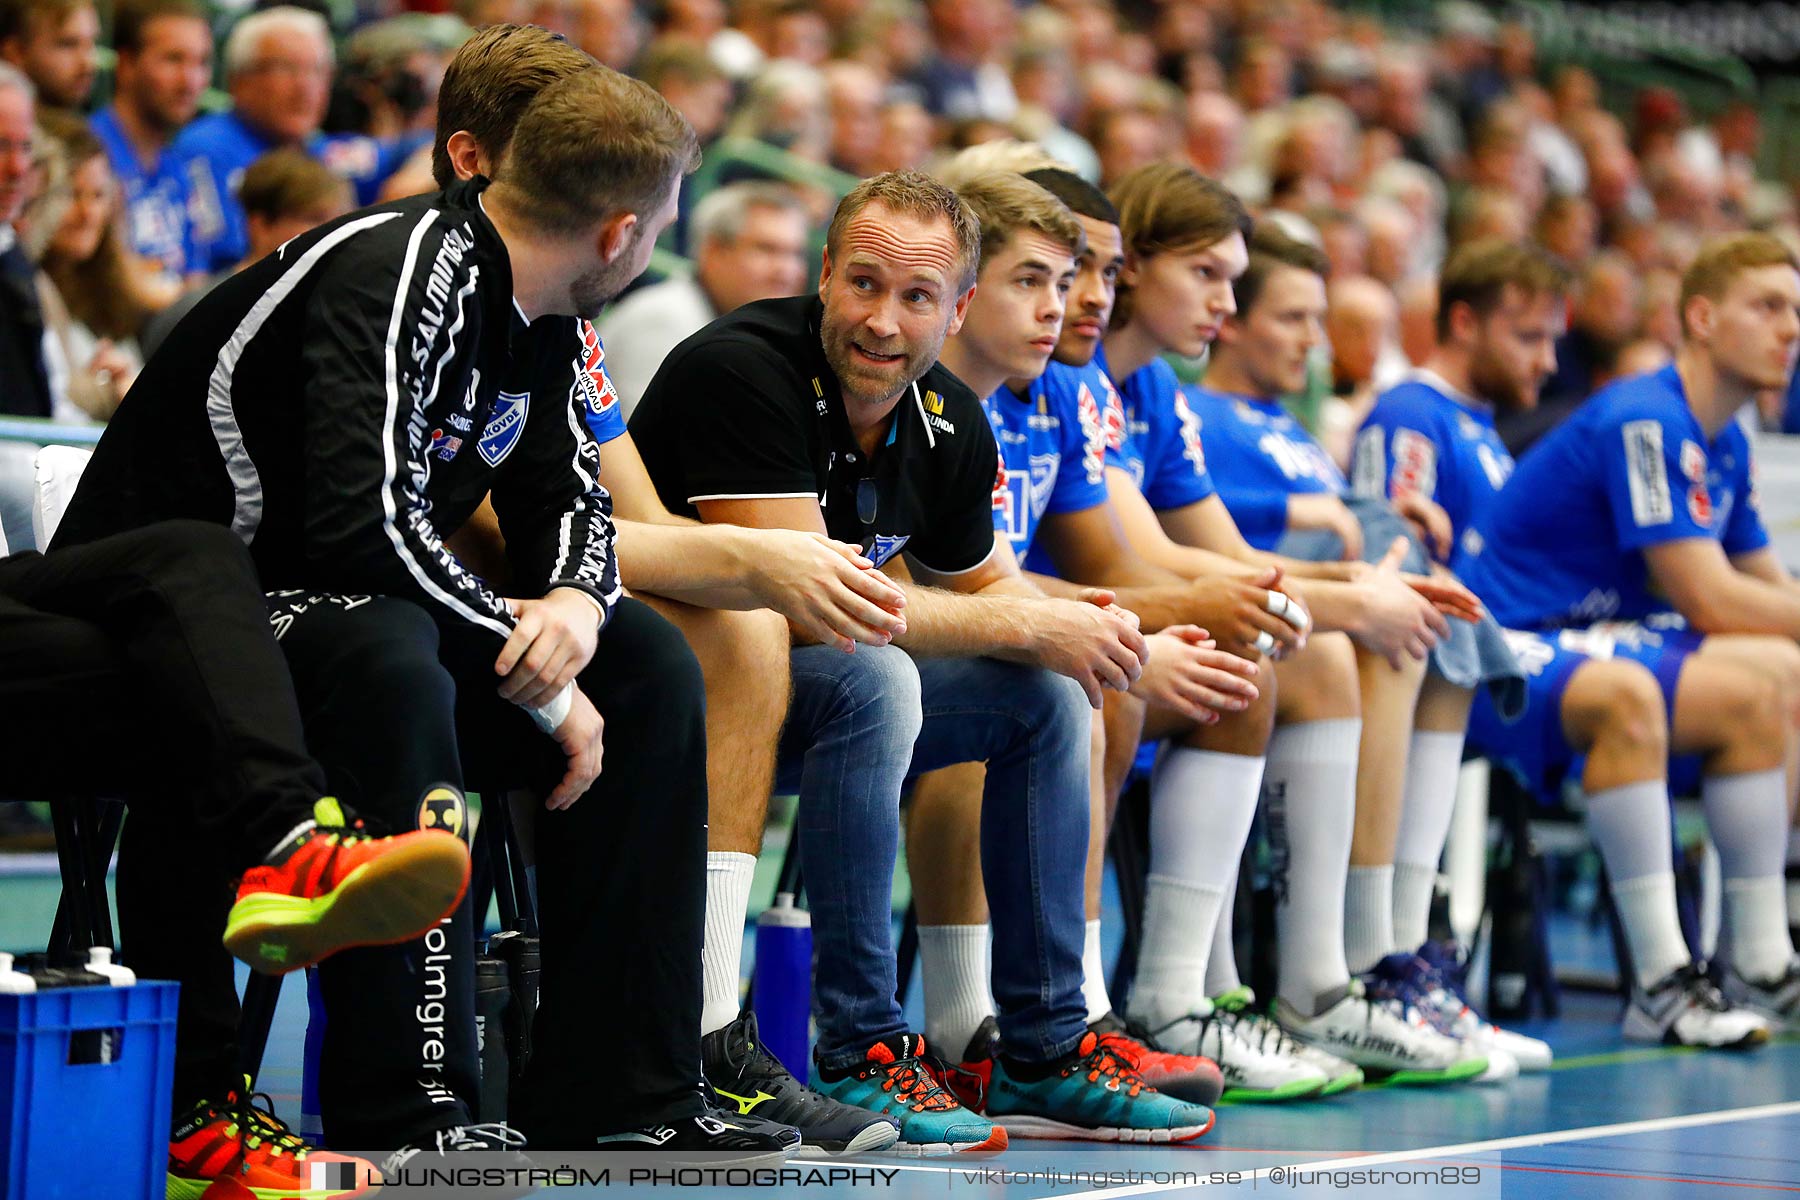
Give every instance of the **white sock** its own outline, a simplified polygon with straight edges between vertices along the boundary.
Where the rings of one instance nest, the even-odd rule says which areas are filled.
[[[1156,1029],[1195,1010],[1197,1002],[1208,994],[1208,961],[1226,891],[1232,887],[1258,800],[1264,766],[1263,758],[1176,747],[1163,754],[1152,782],[1151,863],[1139,964],[1130,1005],[1132,1013]]]
[[[1786,862],[1792,876],[1787,885],[1787,908],[1790,927],[1800,924],[1800,827],[1790,829]]]
[[[702,956],[703,974],[703,995],[702,1034],[713,1033],[737,1019],[742,1006],[741,956],[750,894],[757,858],[742,852],[707,852],[707,885]]]
[[[1787,926],[1784,873],[1787,832],[1791,830],[1787,808],[1785,771],[1780,769],[1704,778],[1702,792],[1709,833],[1720,857],[1729,961],[1742,977],[1764,983],[1784,974],[1794,953]]]
[[[1410,743],[1403,804],[1397,837],[1393,881],[1393,931],[1398,949],[1411,950],[1422,944],[1428,936],[1429,916],[1438,867],[1452,819],[1461,765],[1464,735],[1461,731],[1415,731]]]
[[[1346,875],[1354,818],[1356,769],[1361,720],[1352,718],[1312,722],[1278,728],[1270,744],[1265,775],[1264,792],[1276,879],[1279,993],[1304,1016],[1316,1015],[1322,998],[1340,991],[1350,982],[1344,948],[1344,914]]]
[[[1352,973],[1361,974],[1373,968],[1380,959],[1397,950],[1393,921],[1393,901],[1395,866],[1389,864],[1369,867],[1350,866],[1347,873],[1344,910],[1344,936],[1346,964]]]
[[[1731,965],[1741,977],[1756,983],[1767,983],[1782,977],[1795,957],[1784,906],[1785,882],[1781,877],[1764,876],[1750,879],[1725,879],[1723,885],[1724,910],[1729,934],[1729,954]]]
[[[1243,986],[1237,970],[1234,939],[1234,912],[1237,887],[1237,873],[1235,869],[1224,887],[1219,911],[1215,923],[1213,942],[1207,961],[1205,988],[1208,997],[1218,997]]]
[[[918,926],[925,1013],[926,1044],[956,1062],[986,1017],[995,1012],[988,987],[990,928],[986,923],[976,925]]]
[[[1086,922],[1084,940],[1083,965],[1083,998],[1087,1008],[1086,1023],[1091,1024],[1111,1012],[1111,1002],[1107,990],[1106,973],[1101,944],[1101,920],[1095,919]]]
[[[1587,825],[1605,866],[1639,983],[1646,987],[1691,961],[1691,955],[1680,929],[1672,868],[1671,823],[1666,780],[1651,780],[1592,793],[1588,799]]]

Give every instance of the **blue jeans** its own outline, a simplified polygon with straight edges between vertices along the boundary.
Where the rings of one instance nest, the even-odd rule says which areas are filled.
[[[914,660],[899,648],[858,646],[853,655],[817,645],[791,651],[793,699],[781,742],[778,781],[799,791],[798,831],[816,946],[815,1009],[819,1025],[818,1064],[837,1070],[859,1061],[873,1042],[907,1030],[898,1001],[891,927],[892,880],[898,852],[900,796],[907,777],[948,765],[979,760],[988,764],[981,819],[981,858],[993,929],[992,983],[1002,1041],[1008,1055],[1024,1061],[1051,1061],[1072,1052],[1086,1029],[1082,996],[1083,886],[1088,830],[1089,709],[1079,685],[1049,671],[982,658]]]

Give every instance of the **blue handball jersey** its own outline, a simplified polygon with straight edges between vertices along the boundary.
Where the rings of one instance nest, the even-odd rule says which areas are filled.
[[[1111,390],[1106,416],[1107,465],[1124,469],[1153,508],[1160,510],[1178,509],[1213,496],[1217,490],[1208,471],[1199,420],[1181,393],[1173,368],[1159,359],[1147,364]],[[1108,380],[1111,376],[1102,351],[1097,353],[1094,363]]]
[[[1728,555],[1747,553],[1769,544],[1753,485],[1750,444],[1735,420],[1710,442],[1687,404],[1678,374],[1673,367],[1621,381],[1601,390],[1524,457],[1486,515],[1477,521],[1478,540],[1463,562],[1463,578],[1506,628],[1535,629],[1585,625],[1603,619],[1635,620],[1670,610],[1666,599],[1653,592],[1643,552],[1647,547],[1678,540],[1710,537],[1720,542]]]
[[[132,252],[155,264],[166,274],[177,278],[195,269],[188,213],[189,196],[187,178],[178,155],[166,147],[149,168],[143,164],[120,124],[114,107],[109,106],[92,116],[89,126],[105,148],[112,169],[120,184],[126,237]]]
[[[1452,524],[1456,550],[1451,563],[1457,569],[1477,541],[1475,529],[1511,474],[1515,463],[1495,429],[1491,411],[1428,371],[1416,371],[1406,380],[1380,396],[1358,434],[1352,467],[1352,484],[1356,494],[1380,499],[1415,493],[1435,502],[1445,510]]]
[[[1342,494],[1348,486],[1337,466],[1298,421],[1276,400],[1261,400],[1189,386],[1181,391],[1198,421],[1203,447],[1218,494],[1247,542],[1259,550],[1273,550],[1287,531],[1288,499],[1293,494],[1319,493]]]
[[[1041,519],[1048,514],[1086,510],[1105,503],[1103,411],[1103,376],[1094,368],[1073,368],[1052,362],[1044,375],[1032,383],[1027,396],[1020,396],[1004,385],[982,401],[996,437],[1004,479],[997,483],[994,499],[995,530],[1006,535],[1021,563],[1028,560]],[[1031,569],[1054,573],[1046,555],[1032,557]]]

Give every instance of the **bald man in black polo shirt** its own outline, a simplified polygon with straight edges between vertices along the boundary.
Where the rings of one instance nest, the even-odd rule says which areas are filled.
[[[798,645],[791,655],[794,697],[781,747],[779,778],[801,792],[799,830],[818,949],[816,1089],[839,1100],[890,1113],[902,1122],[901,1148],[920,1153],[999,1148],[1010,1131],[1027,1135],[1108,1136],[1107,1130],[1153,1131],[1157,1141],[1196,1136],[1211,1113],[1123,1083],[1130,1072],[1094,1043],[1080,995],[1089,721],[1081,695],[1097,708],[1104,688],[1125,689],[1140,675],[1146,650],[1134,618],[1097,590],[1078,600],[1046,600],[1023,580],[1008,547],[993,537],[992,503],[1001,474],[992,433],[976,396],[935,360],[968,308],[979,255],[979,233],[965,204],[941,185],[911,172],[868,179],[845,199],[832,223],[819,295],[749,304],[681,344],[668,358],[633,417],[631,431],[666,507],[711,522],[813,530],[856,545],[906,590],[905,629],[889,646],[859,646],[851,656],[826,646]],[[993,984],[1003,1045],[985,1115],[964,1111],[921,1070],[922,1039],[907,1031],[897,1003],[889,918],[901,788],[910,774],[968,760],[988,763],[982,830],[983,870],[995,924]]]

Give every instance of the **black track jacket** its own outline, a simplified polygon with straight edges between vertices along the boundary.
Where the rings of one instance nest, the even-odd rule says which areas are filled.
[[[531,330],[516,305],[507,250],[478,203],[484,180],[354,213],[303,235],[214,289],[183,319],[144,369],[106,430],[58,531],[55,545],[76,544],[163,519],[196,518],[231,526],[249,545],[266,587],[390,595],[418,602],[441,623],[474,625],[504,640],[514,623],[504,600],[446,551],[440,535],[458,529],[491,490],[522,596],[570,585],[591,594],[608,611],[620,594],[608,495],[598,482],[599,451],[580,410],[593,390],[580,388],[585,352],[574,320],[546,316]]]

